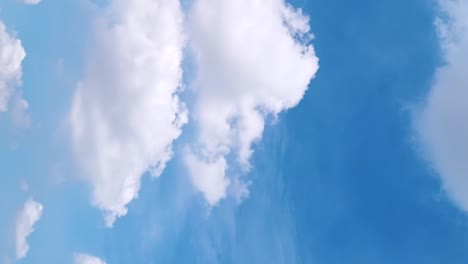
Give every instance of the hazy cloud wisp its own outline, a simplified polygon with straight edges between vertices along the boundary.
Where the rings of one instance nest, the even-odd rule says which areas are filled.
[[[24,258],[29,250],[29,246],[27,240],[28,236],[34,231],[34,226],[40,219],[42,215],[43,211],[43,205],[37,202],[32,199],[27,200],[19,214],[16,221],[16,257],[18,260]]]
[[[10,99],[17,93],[16,88],[22,84],[22,62],[26,55],[25,51],[20,40],[13,34],[7,31],[6,25],[0,20],[0,112],[6,112],[9,108]],[[27,104],[23,99],[19,98],[17,99],[21,101]]]
[[[24,4],[33,5],[39,4],[41,1],[42,0],[23,0],[23,2]]]
[[[106,262],[101,259],[97,257],[82,253],[78,253],[74,254],[74,264],[106,264]]]

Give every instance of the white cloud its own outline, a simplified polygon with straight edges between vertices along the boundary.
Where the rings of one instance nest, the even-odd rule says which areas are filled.
[[[105,213],[107,227],[112,225],[115,219],[127,213],[127,205],[138,196],[141,176],[149,169],[154,176],[159,176],[172,156],[171,144],[180,135],[182,125],[187,121],[186,112],[177,95],[182,75],[181,64],[184,42],[182,31],[183,16],[178,0],[115,0],[105,9],[105,14],[96,21],[94,34],[95,40],[87,62],[85,78],[78,84],[69,120],[71,128],[72,143],[77,163],[82,175],[92,186],[92,203]]]
[[[16,223],[16,256],[17,260],[24,258],[29,250],[29,246],[27,242],[28,237],[34,230],[34,226],[41,217],[43,212],[43,205],[31,199],[27,200],[17,218]]]
[[[296,106],[302,98],[311,80],[318,69],[318,60],[312,46],[306,43],[311,37],[308,17],[304,16],[300,10],[295,9],[281,0],[196,0],[188,17],[188,31],[197,69],[197,76],[193,86],[196,96],[193,116],[197,129],[197,141],[188,148],[185,154],[186,165],[191,174],[193,183],[204,195],[207,201],[213,205],[226,196],[230,189],[234,196],[241,197],[249,194],[246,185],[239,184],[239,177],[229,173],[229,169],[241,168],[237,175],[244,173],[250,169],[250,159],[252,152],[252,144],[261,139],[267,115],[275,117],[281,112]]]
[[[225,190],[230,183],[229,179],[225,178],[225,172],[227,168],[227,164],[225,158],[221,157],[213,161],[205,160],[207,161],[200,161],[199,158],[190,151],[185,152],[185,162],[187,166],[192,173],[192,178],[194,186],[204,194],[205,198],[210,204],[214,204],[226,196]]]
[[[12,34],[8,32],[4,23],[0,20],[0,113],[8,111],[10,98],[15,95],[15,89],[21,84],[22,72],[22,62],[26,55],[26,54],[20,40],[18,39]]]
[[[40,0],[23,0],[23,2],[24,4],[35,5],[40,3],[42,1]]]
[[[428,159],[432,162],[433,168],[441,177],[444,188],[449,196],[463,209],[468,211],[468,59],[468,12],[468,1],[464,0],[439,0],[444,19],[439,19],[436,24],[439,31],[445,65],[438,69],[435,77],[433,86],[429,94],[423,110],[417,121],[418,132],[421,136]]]
[[[74,264],[106,264],[106,262],[97,257],[81,253],[78,253],[74,255]]]

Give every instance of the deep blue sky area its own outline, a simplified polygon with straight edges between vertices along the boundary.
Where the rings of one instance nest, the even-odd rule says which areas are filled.
[[[311,24],[316,37],[314,43],[320,60],[320,71],[300,105],[283,116],[288,140],[282,165],[288,171],[284,178],[292,209],[298,212],[295,219],[297,235],[302,242],[299,246],[299,255],[302,263],[466,263],[468,256],[464,246],[468,241],[468,228],[465,215],[453,208],[441,192],[440,184],[422,160],[414,153],[418,151],[411,123],[412,110],[430,87],[435,69],[441,64],[438,52],[438,42],[433,25],[436,9],[432,1],[380,0],[336,1],[297,1],[311,17]]]

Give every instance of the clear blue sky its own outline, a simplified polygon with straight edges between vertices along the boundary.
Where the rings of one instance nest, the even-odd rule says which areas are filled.
[[[274,33],[262,28],[275,18],[252,8],[234,7],[231,0],[220,1],[226,5],[234,21],[203,24],[221,18],[204,13],[203,5],[222,6],[207,0],[182,1],[185,22],[180,26],[187,36],[181,67],[186,90],[178,92],[187,109],[187,119],[183,126],[163,123],[157,127],[132,125],[134,115],[117,113],[134,111],[144,123],[164,111],[174,110],[161,106],[170,99],[162,93],[142,92],[143,96],[168,99],[154,104],[117,90],[139,82],[149,90],[164,86],[155,79],[174,74],[156,66],[167,57],[156,57],[155,77],[140,73],[145,67],[132,67],[121,53],[150,58],[159,54],[144,46],[127,40],[138,35],[126,32],[120,46],[118,36],[98,27],[102,17],[109,28],[116,26],[125,15],[116,3],[111,15],[103,15],[105,8],[120,0],[100,1],[95,8],[85,0],[44,0],[33,6],[15,0],[1,0],[0,17],[11,36],[20,40],[27,55],[22,62],[22,84],[15,87],[16,94],[28,102],[29,126],[17,127],[11,109],[0,115],[0,264],[15,263],[18,253],[18,221],[25,203],[30,198],[43,205],[43,211],[27,241],[30,250],[17,263],[101,263],[77,261],[77,253],[95,256],[109,264],[130,263],[220,263],[413,264],[468,263],[468,222],[463,197],[457,196],[452,179],[459,179],[460,192],[468,192],[467,178],[448,169],[433,138],[420,131],[419,118],[428,94],[445,83],[438,81],[437,69],[446,65],[458,65],[444,46],[435,24],[445,0],[296,0],[288,2],[309,18],[310,32],[315,36],[310,43],[295,35]],[[105,214],[121,212],[113,207],[124,195],[111,196],[123,183],[105,180],[106,174],[91,175],[96,168],[119,175],[136,164],[125,160],[145,159],[158,148],[158,142],[142,136],[147,132],[165,142],[166,127],[173,127],[181,134],[167,136],[174,153],[160,177],[151,177],[146,163],[133,177],[141,181],[140,187],[128,202],[118,203],[129,211],[118,215],[112,227],[106,226]],[[94,117],[86,109],[102,109],[100,122],[88,121],[84,139],[74,146],[70,117],[74,104],[83,106],[83,119]],[[120,140],[129,143],[120,145],[118,163],[99,152]],[[102,124],[107,124],[113,142],[103,141],[92,133]],[[215,121],[224,120],[224,107],[236,113],[226,118],[231,130],[223,134]],[[298,58],[296,47],[310,45],[315,48],[315,54]],[[244,21],[254,32],[240,30],[241,42],[229,38]],[[244,145],[252,148],[249,167],[241,162]],[[298,80],[312,79],[305,94],[294,105],[286,106],[307,88]],[[222,156],[228,165],[221,174],[213,172],[223,163],[210,162]],[[163,22],[157,19],[149,25],[159,37]],[[448,122],[467,124],[464,119],[447,112]],[[454,24],[462,20],[453,8],[442,16],[452,16]],[[265,124],[263,132],[257,137],[254,123]],[[467,41],[458,46],[462,56],[468,52]],[[255,104],[252,108],[243,109],[245,97]],[[282,40],[286,36],[297,43],[294,48]],[[270,64],[283,62],[285,67],[260,64],[262,59]],[[206,111],[216,111],[214,119],[206,119]],[[450,32],[465,40],[466,31]],[[262,84],[264,74],[269,78],[272,87]],[[252,38],[247,52],[241,43]],[[135,78],[130,81],[117,75],[122,73]],[[460,145],[468,142],[468,137],[460,135]],[[251,84],[250,79],[261,80],[259,87]],[[269,45],[257,52],[257,43]],[[187,162],[189,155],[195,156],[196,163]],[[458,0],[463,11],[468,1]],[[80,88],[84,99],[75,99]],[[139,24],[132,31],[147,30]],[[233,45],[216,46],[225,40]],[[251,117],[257,113],[262,116],[261,121]],[[140,7],[152,1],[139,0]],[[259,1],[268,10],[269,1]],[[458,80],[454,69],[452,85]],[[221,179],[230,182],[227,188]]]

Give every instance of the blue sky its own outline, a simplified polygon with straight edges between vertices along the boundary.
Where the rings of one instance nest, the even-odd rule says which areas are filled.
[[[43,0],[33,5],[14,0],[0,1],[0,19],[7,30],[0,32],[0,54],[17,55],[25,50],[26,58],[11,60],[0,58],[0,98],[9,91],[6,110],[0,112],[0,263],[73,263],[77,264],[122,263],[380,263],[466,263],[468,256],[465,246],[468,242],[468,159],[468,92],[465,61],[468,50],[467,0],[340,0],[250,1],[246,0],[132,1]],[[20,61],[21,68],[11,66]]]

